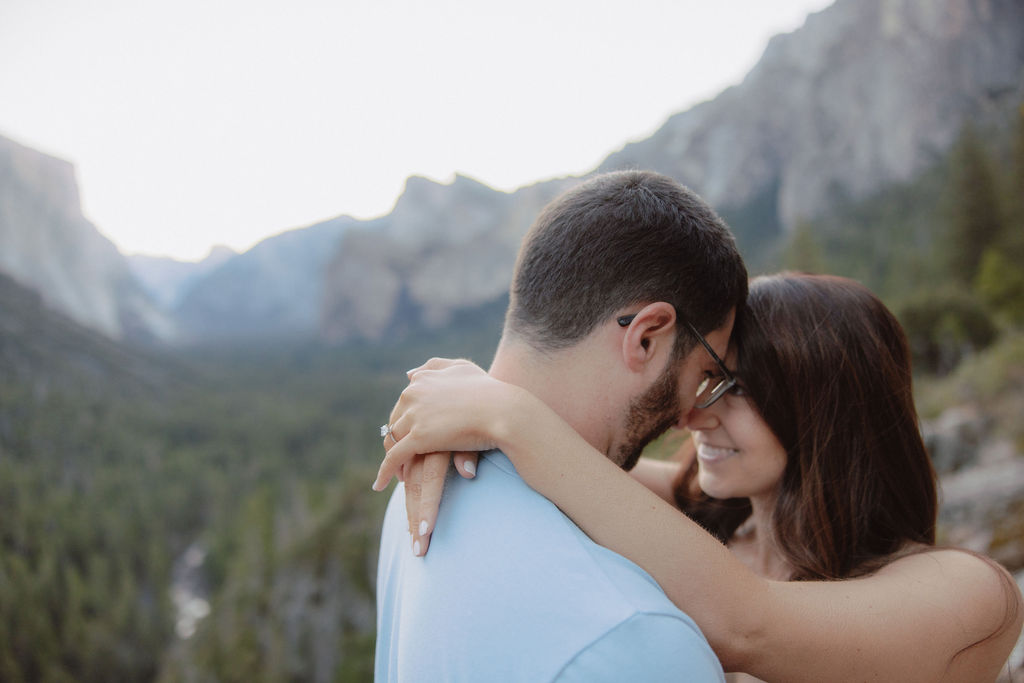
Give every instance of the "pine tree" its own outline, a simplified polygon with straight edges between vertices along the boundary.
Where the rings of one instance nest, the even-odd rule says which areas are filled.
[[[1024,102],[1019,106],[1012,150],[1011,167],[1009,175],[1008,205],[1011,230],[1019,231],[1024,229]]]
[[[1016,326],[1024,325],[1024,103],[1019,107],[1010,162],[1010,167],[1005,175],[1007,218],[1006,226],[998,241],[984,251],[974,283],[975,290],[983,302],[1005,322]]]
[[[985,250],[997,242],[1001,236],[1003,224],[998,198],[998,191],[990,160],[976,131],[969,123],[962,132],[953,152],[949,198],[951,202],[951,220],[947,251],[951,273],[962,284],[970,285],[974,282]]]

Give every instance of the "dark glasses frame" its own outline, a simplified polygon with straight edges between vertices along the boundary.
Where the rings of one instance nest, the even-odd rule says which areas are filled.
[[[724,363],[699,331],[687,320],[682,320],[687,328],[706,350],[718,366],[721,373],[720,377],[714,377],[706,376],[699,386],[697,392],[697,402],[694,406],[700,409],[709,407],[736,385],[737,379],[726,367]],[[616,322],[623,327],[628,327],[637,315],[632,314],[618,317]],[[720,380],[716,384],[715,380]]]

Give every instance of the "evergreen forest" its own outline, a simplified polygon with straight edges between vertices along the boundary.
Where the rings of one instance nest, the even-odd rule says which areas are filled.
[[[378,429],[405,383],[404,371],[434,356],[463,356],[487,365],[500,332],[504,300],[465,314],[444,330],[377,345],[357,344],[331,348],[310,343],[173,349],[121,346],[46,309],[36,294],[0,277],[0,681],[12,683],[82,681],[366,681],[372,679],[376,545],[387,496],[369,490],[382,451]],[[997,428],[1024,452],[1024,238],[1024,106],[1013,127],[963,130],[955,147],[914,180],[859,202],[836,196],[835,210],[766,245],[749,230],[736,230],[753,271],[794,269],[854,276],[877,291],[903,320],[915,354],[919,407],[924,419],[969,400],[991,412]],[[1024,544],[1024,526],[1007,523],[996,534],[1004,544]]]

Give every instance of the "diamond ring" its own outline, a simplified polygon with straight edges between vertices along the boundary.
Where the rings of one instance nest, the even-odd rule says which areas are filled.
[[[380,436],[385,439],[389,437],[397,444],[397,439],[392,432],[391,425],[389,424],[385,424],[380,426]]]

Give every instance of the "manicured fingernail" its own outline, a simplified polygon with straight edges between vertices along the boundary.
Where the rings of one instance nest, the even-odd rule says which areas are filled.
[[[428,528],[428,524],[426,520],[421,520],[418,527],[419,535],[422,536],[426,535]]]
[[[413,552],[415,556],[420,556],[421,554],[421,545],[419,541],[420,540],[416,540],[413,545]]]
[[[379,469],[373,484],[373,489],[377,491],[383,490],[386,486],[387,482],[383,480],[383,465]]]
[[[468,460],[463,463],[463,467],[464,471],[471,475],[476,475],[476,464],[472,460]]]

